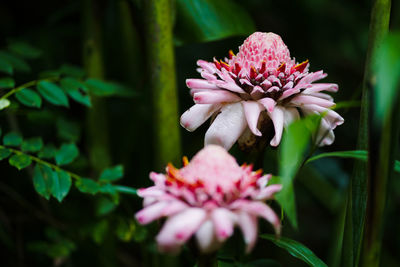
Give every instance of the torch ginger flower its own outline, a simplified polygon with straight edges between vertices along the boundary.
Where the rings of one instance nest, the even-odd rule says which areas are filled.
[[[290,53],[280,36],[273,33],[266,33],[256,32],[247,38],[236,55],[231,51],[225,60],[209,62],[202,60],[198,60],[199,71],[203,79],[187,79],[186,84],[190,88],[195,104],[181,116],[181,125],[189,131],[193,131],[213,115],[217,115],[205,135],[205,144],[218,144],[229,150],[248,128],[256,136],[262,136],[259,124],[265,122],[260,115],[269,117],[273,121],[275,135],[270,142],[270,146],[278,146],[281,139],[283,128],[302,115],[319,114],[323,115],[316,141],[320,145],[329,145],[333,143],[334,137],[333,129],[344,122],[342,117],[334,111],[329,109],[335,105],[332,97],[321,91],[334,92],[338,91],[338,85],[331,83],[312,83],[328,76],[322,71],[308,72],[309,65],[308,60],[298,64],[290,57]]]
[[[272,199],[275,193],[281,190],[281,184],[267,185],[271,175],[262,175],[262,170],[253,171],[251,165],[245,165],[239,166],[233,157],[226,152],[221,146],[210,145],[202,149],[190,162],[184,157],[184,168],[176,169],[169,163],[166,169],[167,174],[150,173],[150,178],[154,181],[155,186],[138,190],[138,195],[144,198],[144,208],[136,214],[136,218],[140,224],[146,224],[163,217],[168,217],[156,239],[160,250],[166,252],[178,252],[182,245],[194,236],[199,249],[203,253],[209,253],[218,249],[223,242],[233,234],[234,226],[238,225],[243,233],[248,253],[252,249],[257,239],[258,216],[272,223],[277,235],[280,231],[280,221],[275,212],[263,201]]]

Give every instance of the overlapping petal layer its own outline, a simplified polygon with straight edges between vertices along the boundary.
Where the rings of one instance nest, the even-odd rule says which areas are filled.
[[[223,242],[232,235],[236,224],[242,230],[248,252],[252,249],[256,241],[257,233],[257,218],[263,218],[272,224],[278,235],[280,231],[280,222],[278,217],[275,213],[264,201],[272,199],[275,193],[280,191],[282,187],[278,184],[268,185],[271,175],[262,175],[262,171],[253,171],[251,165],[238,165],[233,157],[226,152],[221,146],[209,145],[199,152],[189,164],[185,159],[185,166],[181,169],[176,169],[170,163],[166,169],[166,174],[151,173],[150,178],[154,181],[154,186],[139,190],[138,195],[144,198],[144,208],[136,214],[136,218],[140,224],[146,224],[163,217],[168,217],[156,239],[161,251],[170,252],[177,252],[186,241],[193,237],[197,240],[198,247],[204,254],[217,250]]]
[[[308,114],[321,114],[325,116],[322,121],[316,142],[320,145],[330,145],[334,139],[333,129],[344,122],[343,118],[334,111],[330,110],[335,104],[332,97],[324,92],[335,92],[339,89],[337,84],[327,83],[313,83],[328,76],[323,71],[309,72],[309,65],[308,60],[298,64],[290,57],[290,53],[280,36],[273,33],[266,33],[256,32],[247,38],[236,55],[230,50],[229,57],[224,60],[209,62],[202,60],[198,60],[199,71],[203,79],[188,79],[186,83],[196,104],[181,116],[181,126],[192,132],[214,114],[216,117],[205,136],[205,144],[217,144],[229,149],[244,132],[248,127],[254,135],[261,137],[262,133],[258,128],[260,113],[266,111],[274,125],[275,135],[270,143],[273,147],[279,145],[283,129],[292,121]]]

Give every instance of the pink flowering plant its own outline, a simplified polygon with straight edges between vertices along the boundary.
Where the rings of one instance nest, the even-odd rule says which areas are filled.
[[[269,184],[271,174],[263,175],[262,170],[253,171],[253,165],[245,165],[239,166],[234,158],[225,151],[221,146],[209,145],[196,154],[190,163],[184,158],[184,167],[178,170],[169,163],[166,169],[166,174],[151,173],[150,178],[154,182],[154,186],[138,190],[138,195],[144,198],[143,204],[144,208],[135,215],[140,224],[147,224],[163,217],[167,218],[160,232],[156,238],[159,249],[165,252],[178,252],[183,245],[193,238],[196,242],[198,250],[202,253],[210,253],[215,251],[233,234],[235,225],[239,227],[243,234],[247,252],[251,251],[257,240],[258,217],[271,223],[277,235],[279,235],[281,226],[279,218],[265,201],[273,199],[275,193],[280,191],[282,186],[278,184]]]
[[[211,62],[201,60],[197,62],[202,79],[187,79],[186,83],[189,88],[195,104],[181,116],[181,125],[189,131],[193,131],[210,118],[215,117],[205,135],[205,145],[212,144],[218,144],[229,150],[239,138],[248,139],[252,136],[262,136],[267,129],[262,126],[272,119],[274,131],[274,136],[270,142],[270,146],[278,146],[282,136],[283,129],[293,121],[311,114],[319,114],[323,115],[315,142],[320,145],[329,145],[333,143],[334,137],[333,129],[344,121],[340,115],[331,109],[335,104],[333,98],[326,92],[335,92],[339,89],[337,84],[329,83],[313,83],[328,76],[322,70],[315,72],[309,72],[309,62],[296,63],[295,59],[291,58],[289,50],[278,34],[257,32],[249,36],[239,48],[237,55],[229,50],[229,57],[219,61],[215,59]]]

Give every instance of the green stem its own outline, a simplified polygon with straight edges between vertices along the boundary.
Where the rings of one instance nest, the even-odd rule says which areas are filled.
[[[370,178],[368,175],[368,164],[361,161],[356,161],[352,178],[350,182],[346,220],[343,249],[344,261],[344,266],[358,266],[360,255],[366,210],[366,206],[368,195],[368,185]],[[365,65],[361,109],[357,150],[368,150],[369,106],[370,90],[366,84],[372,79],[372,56],[380,45],[389,28],[390,8],[390,0],[375,0],[371,13],[370,29],[369,33],[368,46]]]
[[[49,162],[43,160],[39,158],[23,152],[19,150],[3,146],[4,145],[0,145],[0,149],[4,149],[8,150],[17,155],[23,155],[28,156],[31,160],[35,162],[49,167],[56,171],[63,171],[70,175],[73,178],[77,180],[80,180],[82,177],[76,174],[61,168],[58,166]]]
[[[91,95],[92,103],[92,108],[87,111],[87,119],[88,135],[87,137],[89,145],[89,158],[95,174],[97,174],[105,167],[111,165],[111,161],[109,147],[109,138],[107,118],[106,100]],[[84,34],[84,66],[89,77],[103,79],[104,77],[104,65],[101,42],[100,20],[96,13],[98,11],[96,3],[94,0],[84,0],[83,15],[85,31]]]
[[[39,82],[44,81],[57,81],[61,78],[46,78],[48,79],[43,79],[35,80],[25,83],[19,86],[12,89],[8,92],[2,96],[1,95],[0,100],[6,99],[12,95],[23,89],[31,87],[37,85]]]
[[[75,173],[66,170],[54,164],[41,159],[35,156],[26,153],[19,150],[1,145],[0,144],[0,149],[4,149],[8,150],[14,154],[19,155],[23,155],[27,156],[33,161],[39,164],[44,165],[58,172],[62,171],[66,173],[76,180],[79,180],[83,178],[79,175]],[[137,195],[137,190],[134,188],[126,186],[120,185],[114,185],[113,187],[117,192],[130,195]]]
[[[153,104],[153,118],[154,146],[155,168],[160,168],[170,161],[178,163],[181,155],[180,136],[177,93],[172,30],[172,0],[146,0],[144,3],[144,17],[146,18],[145,25],[146,25],[147,57],[149,75],[148,80],[152,94]]]

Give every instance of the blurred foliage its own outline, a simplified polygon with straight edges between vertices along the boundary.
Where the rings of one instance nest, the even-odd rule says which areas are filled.
[[[99,0],[94,13],[100,18],[100,25],[105,81],[87,76],[83,69],[84,15],[82,1],[39,1],[8,1],[0,4],[0,94],[1,158],[0,205],[0,246],[3,252],[2,266],[194,266],[194,255],[186,247],[180,257],[158,254],[153,240],[160,226],[156,223],[144,227],[137,224],[132,215],[142,206],[133,189],[149,185],[148,175],[154,158],[152,115],[146,54],[143,0]],[[333,146],[315,150],[307,144],[306,136],[300,136],[304,143],[296,142],[297,134],[284,136],[295,144],[275,150],[268,147],[262,166],[265,172],[282,175],[294,192],[297,218],[298,230],[286,223],[288,215],[283,213],[283,236],[294,240],[296,246],[306,247],[329,266],[339,266],[341,239],[346,190],[354,161],[342,158],[364,156],[366,152],[356,153],[357,130],[371,2],[366,0],[356,2],[323,0],[301,1],[226,0],[220,1],[198,0],[177,0],[173,2],[175,56],[180,114],[193,104],[184,79],[198,76],[195,63],[197,59],[223,58],[231,48],[235,52],[246,36],[255,30],[279,33],[298,62],[309,58],[311,71],[322,69],[330,74],[325,82],[336,82],[341,87],[334,100],[344,104],[336,106],[347,122],[335,130],[336,140]],[[260,239],[254,251],[249,255],[243,254],[243,242],[240,235],[235,234],[218,254],[219,266],[302,266],[306,264],[270,242]],[[102,166],[104,170],[97,175],[88,158],[90,141],[85,114],[93,104],[93,96],[104,97],[112,166]],[[387,208],[387,227],[383,237],[382,266],[400,266],[398,254],[400,247],[400,185],[397,178],[392,180]],[[379,66],[378,84],[383,87],[395,84],[399,76],[393,56],[398,54],[399,40],[394,36],[378,57],[388,60],[376,61]],[[181,129],[183,153],[191,157],[202,147],[206,125],[191,134]],[[392,103],[394,92],[378,87],[384,94],[378,97],[378,121]],[[391,30],[400,30],[400,4],[393,0]],[[241,164],[249,157],[235,146],[231,151]],[[271,233],[270,225],[261,222],[260,233]],[[300,167],[312,151],[317,155],[309,164]],[[284,157],[295,157],[294,166],[287,168]],[[304,148],[302,155],[293,154],[291,149],[300,145]],[[395,158],[399,160],[398,145],[394,144]]]

